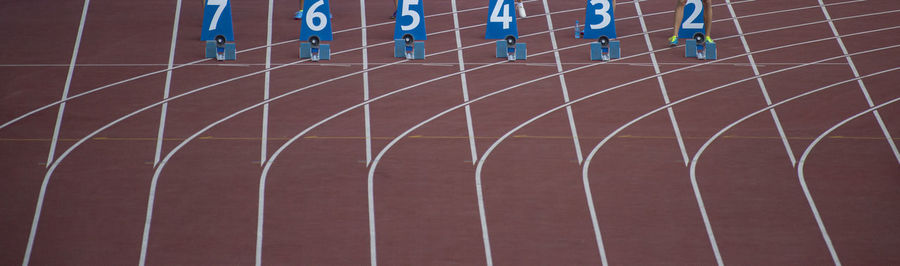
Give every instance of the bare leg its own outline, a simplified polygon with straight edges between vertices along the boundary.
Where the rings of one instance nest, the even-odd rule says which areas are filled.
[[[676,2],[676,6],[674,14],[674,25],[673,36],[677,35],[680,28],[683,17],[684,8],[686,1],[687,0],[679,0]]]
[[[616,0],[613,0],[612,3],[613,14],[614,13],[615,13],[616,4]]]
[[[712,7],[711,0],[705,0],[703,1],[704,7],[704,20],[706,36],[711,36],[712,15]]]

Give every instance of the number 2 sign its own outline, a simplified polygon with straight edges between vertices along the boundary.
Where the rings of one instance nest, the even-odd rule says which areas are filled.
[[[704,12],[701,0],[687,0],[684,7],[683,14],[684,14],[681,26],[678,33],[678,38],[683,39],[692,39],[694,34],[699,32],[705,34],[704,23]]]
[[[304,3],[302,23],[300,38],[300,41],[306,41],[313,35],[318,36],[321,41],[332,41],[333,39],[332,29],[330,21],[330,6],[328,0],[306,0]]]
[[[394,39],[401,39],[406,34],[411,34],[415,40],[426,40],[427,37],[424,17],[423,4],[423,0],[402,0],[398,2],[397,12],[398,16],[395,22]]]
[[[485,39],[505,39],[506,36],[511,35],[518,38],[518,32],[515,14],[515,6],[513,0],[490,0],[489,7],[489,15],[487,25]]]
[[[221,35],[225,37],[227,41],[234,41],[234,37],[232,19],[231,4],[229,0],[207,0],[204,9],[203,23],[201,39],[204,41],[214,40],[217,35]]]

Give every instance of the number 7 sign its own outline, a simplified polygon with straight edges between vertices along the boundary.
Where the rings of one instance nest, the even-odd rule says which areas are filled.
[[[225,37],[227,41],[231,42],[234,41],[234,36],[232,19],[231,4],[230,0],[207,0],[204,9],[203,23],[201,39],[204,41],[214,40],[216,36],[221,35]]]

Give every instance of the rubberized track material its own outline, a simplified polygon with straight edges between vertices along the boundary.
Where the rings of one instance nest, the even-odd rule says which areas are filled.
[[[390,1],[333,1],[333,60],[313,63],[297,58],[299,24],[292,17],[296,1],[235,1],[232,6],[240,59],[224,63],[202,59],[201,6],[181,1],[35,1],[0,4],[0,167],[0,265],[556,265],[747,265],[900,265],[900,178],[900,156],[896,144],[900,135],[900,61],[895,60],[900,48],[900,3],[890,0],[714,1],[714,28],[719,60],[705,62],[683,57],[683,47],[668,48],[672,17],[672,1],[619,1],[615,14],[623,58],[606,62],[589,61],[589,42],[571,38],[571,23],[584,12],[584,1],[525,1],[530,17],[518,20],[521,41],[530,44],[528,61],[510,62],[494,58],[493,41],[484,39],[486,1],[452,0],[425,4],[429,28],[427,60],[394,60]]]

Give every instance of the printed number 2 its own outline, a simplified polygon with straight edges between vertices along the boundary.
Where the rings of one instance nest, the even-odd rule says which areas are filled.
[[[401,29],[404,31],[409,31],[417,28],[420,22],[420,15],[416,12],[410,9],[410,5],[418,5],[419,0],[403,0],[401,14],[401,16],[408,16],[412,17],[412,22],[408,25],[401,25]]]
[[[503,4],[504,0],[497,0],[489,19],[490,22],[499,22],[503,23],[503,29],[509,29],[512,18],[510,15],[509,4]],[[502,8],[502,16],[500,16],[501,10]]]
[[[321,31],[326,27],[327,23],[327,19],[324,13],[315,11],[320,7],[325,4],[323,0],[319,0],[310,6],[309,10],[305,16],[305,22],[312,31]],[[314,19],[319,19],[317,24]]]
[[[695,7],[692,13],[688,18],[688,19],[683,22],[682,28],[687,29],[702,29],[704,25],[700,23],[695,22],[699,16],[702,10],[703,6],[700,0],[688,0],[685,5],[689,5],[693,4]]]
[[[227,0],[209,0],[207,4],[208,5],[217,5],[218,7],[215,12],[214,16],[212,18],[209,29],[207,30],[211,31],[215,30],[217,28],[218,22],[219,19],[221,14],[227,5]]]
[[[598,9],[595,9],[595,14],[601,16],[602,19],[600,23],[596,24],[590,24],[590,28],[595,30],[602,29],[606,27],[610,24],[611,18],[608,12],[610,8],[610,4],[609,0],[591,0],[590,3],[592,5],[598,5],[602,6]]]

